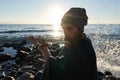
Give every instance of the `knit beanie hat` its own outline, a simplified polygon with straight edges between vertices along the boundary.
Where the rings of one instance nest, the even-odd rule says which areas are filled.
[[[87,11],[83,8],[72,8],[66,12],[63,17],[61,21],[61,24],[67,23],[71,23],[75,25],[83,32],[84,32],[84,26],[87,25],[88,18],[86,12]]]

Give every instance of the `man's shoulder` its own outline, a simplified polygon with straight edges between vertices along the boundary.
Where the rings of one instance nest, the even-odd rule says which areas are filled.
[[[86,37],[87,38],[84,38],[82,42],[82,46],[92,46],[92,44],[91,39]]]

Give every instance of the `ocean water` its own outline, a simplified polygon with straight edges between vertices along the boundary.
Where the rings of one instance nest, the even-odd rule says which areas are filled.
[[[110,25],[104,24],[93,24],[85,26],[85,32],[90,39],[91,39],[96,53],[97,61],[98,70],[103,72],[107,70],[107,71],[111,71],[115,76],[120,77],[120,24],[108,24]],[[48,38],[53,38],[58,40],[62,40],[64,37],[63,31],[61,27],[62,26],[56,26],[44,24],[45,25],[37,24],[5,24],[0,24],[0,44],[4,43],[8,39],[18,38],[22,37],[26,37],[30,35],[37,36],[41,35],[43,37],[47,39]]]

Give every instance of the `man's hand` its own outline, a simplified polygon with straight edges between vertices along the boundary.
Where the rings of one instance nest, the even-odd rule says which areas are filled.
[[[29,36],[28,38],[36,47],[40,52],[41,50],[42,55],[45,59],[46,61],[51,55],[51,54],[48,48],[48,45],[42,37],[36,38],[33,36]]]

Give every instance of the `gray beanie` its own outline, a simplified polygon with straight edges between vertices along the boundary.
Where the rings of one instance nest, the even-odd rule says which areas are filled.
[[[63,17],[61,21],[61,24],[67,23],[71,23],[77,26],[80,30],[84,32],[84,26],[87,25],[88,18],[86,12],[87,11],[83,8],[72,8],[66,12]]]

